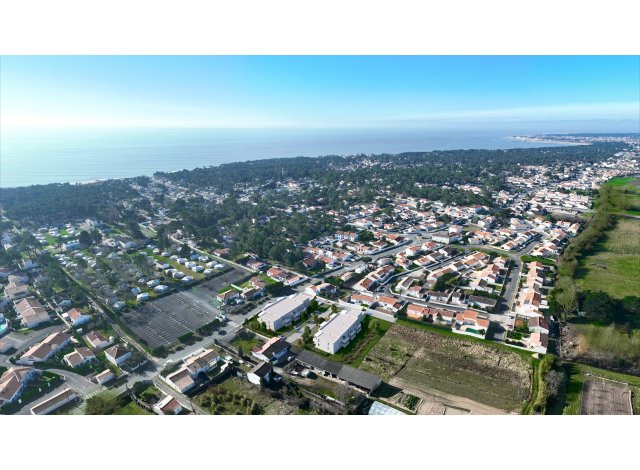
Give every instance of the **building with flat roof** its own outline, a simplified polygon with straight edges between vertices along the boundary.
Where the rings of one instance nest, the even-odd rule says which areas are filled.
[[[340,312],[334,314],[325,322],[320,327],[313,338],[314,344],[317,348],[330,354],[334,354],[349,343],[361,330],[361,323],[364,316],[363,312],[355,309],[345,309]]]
[[[272,331],[276,331],[285,326],[291,325],[293,321],[299,319],[302,312],[308,307],[311,302],[312,297],[306,294],[298,293],[287,297],[281,298],[264,308],[259,314],[259,320],[265,323],[266,327]]]

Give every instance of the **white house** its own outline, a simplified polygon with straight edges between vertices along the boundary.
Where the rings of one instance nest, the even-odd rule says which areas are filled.
[[[13,366],[3,373],[0,379],[0,406],[13,402],[20,398],[29,381],[33,379],[37,375],[41,373],[41,371],[30,367]]]
[[[62,315],[67,318],[69,322],[72,326],[77,327],[88,322],[91,317],[85,314],[81,311],[75,308],[73,308]]]
[[[119,366],[131,358],[131,352],[122,345],[117,344],[105,350],[105,356],[108,361],[117,366]]]

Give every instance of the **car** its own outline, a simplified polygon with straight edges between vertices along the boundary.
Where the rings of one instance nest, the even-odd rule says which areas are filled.
[[[299,331],[301,327],[299,326],[301,325],[296,325],[294,328],[294,330]]]
[[[287,362],[290,362],[294,357],[295,356],[291,355],[287,357]]]

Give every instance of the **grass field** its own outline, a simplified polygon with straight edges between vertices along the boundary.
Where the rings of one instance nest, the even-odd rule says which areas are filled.
[[[241,337],[237,336],[231,341],[231,345],[237,348],[242,348],[243,353],[249,355],[254,348],[262,344],[263,342],[258,336],[250,334],[253,336],[251,337]],[[246,335],[249,336],[249,334]]]
[[[466,338],[440,334],[439,332],[416,328],[403,324],[394,324],[376,346],[372,349],[363,362],[361,368],[379,375],[386,381],[392,381],[396,377],[426,392],[433,390],[461,397],[507,411],[520,411],[530,394],[531,382],[530,375],[532,371],[531,361],[514,351],[475,341],[470,341]]]
[[[116,415],[152,415],[154,414],[142,408],[132,401],[123,406],[113,414]]]
[[[603,326],[592,324],[575,324],[571,327],[578,335],[578,347],[579,353],[588,351],[590,356],[599,358],[606,363],[614,364],[623,361],[630,363],[640,363],[640,330],[632,329],[628,332],[612,325],[608,326]]]
[[[628,295],[638,295],[640,291],[640,220],[624,218],[618,218],[613,228],[608,231],[604,239],[596,245],[592,253],[581,259],[580,264],[576,272],[576,283],[584,290],[598,290],[606,292],[613,297],[622,298]]]
[[[575,363],[568,363],[564,365],[568,375],[568,382],[563,413],[567,415],[576,415],[580,414],[582,403],[582,398],[584,383],[590,373],[591,376],[628,383],[630,387],[632,395],[632,406],[634,415],[640,414],[640,377],[622,374]]]
[[[619,177],[611,180],[606,183],[609,186],[614,186],[617,190],[615,204],[622,209],[621,209],[616,212],[632,215],[640,215],[640,178],[634,177]]]

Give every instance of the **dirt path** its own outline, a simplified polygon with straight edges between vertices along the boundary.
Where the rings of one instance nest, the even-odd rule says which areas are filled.
[[[416,386],[398,377],[393,377],[389,382],[390,385],[398,387],[409,393],[419,397],[423,400],[418,407],[417,414],[425,415],[442,414],[462,414],[485,415],[503,415],[508,413],[503,410],[486,405],[461,397],[448,394],[432,389],[428,389]]]

